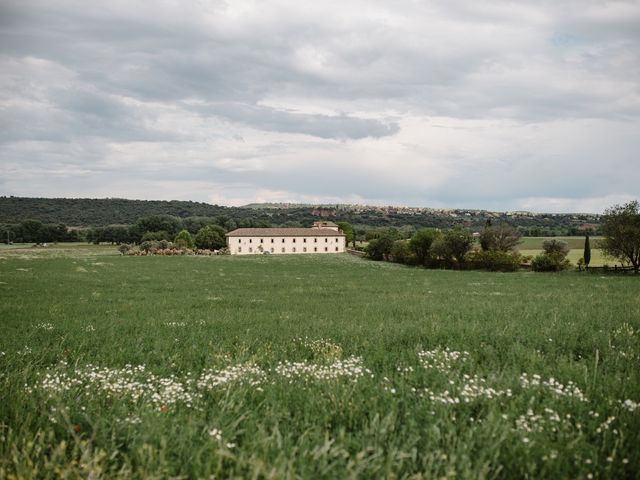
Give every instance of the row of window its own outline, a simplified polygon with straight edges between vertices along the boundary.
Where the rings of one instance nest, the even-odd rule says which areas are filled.
[[[260,240],[260,244],[264,243],[264,239],[262,237]],[[303,238],[303,243],[307,243],[307,238]],[[318,238],[314,238],[314,243],[318,243]],[[293,238],[291,242],[296,243],[296,238]],[[238,243],[242,242],[242,238],[238,238]],[[270,242],[270,243],[274,243],[274,239],[272,238],[271,237]],[[282,243],[285,243],[285,238],[282,238]],[[328,243],[328,238],[325,238],[325,243]],[[336,238],[335,238],[336,244],[339,240],[340,239]],[[252,243],[252,239],[250,238],[248,243]]]
[[[281,253],[287,253],[286,248],[282,246]],[[249,246],[248,251],[249,253],[253,253],[253,248]],[[296,247],[292,247],[292,253],[297,253]],[[307,247],[303,247],[302,252],[307,253]],[[242,253],[242,247],[238,247],[238,253]],[[318,252],[318,247],[314,247],[313,250],[314,252]],[[324,251],[327,252],[329,251],[329,247],[324,247]],[[338,252],[340,248],[336,246],[334,251]],[[273,247],[269,249],[271,253],[274,253],[274,249]]]

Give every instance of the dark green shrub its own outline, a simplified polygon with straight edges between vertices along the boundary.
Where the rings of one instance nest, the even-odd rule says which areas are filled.
[[[540,254],[533,258],[531,262],[531,266],[533,271],[540,272],[552,272],[564,270],[570,265],[570,262],[560,255],[558,254]]]
[[[487,251],[476,251],[468,256],[470,266],[474,268],[485,269],[491,271],[496,271],[509,272],[516,271],[520,268],[523,258],[518,252],[508,252],[493,250],[489,250]]]

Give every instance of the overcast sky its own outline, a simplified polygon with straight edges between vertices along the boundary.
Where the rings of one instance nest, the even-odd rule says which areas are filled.
[[[609,205],[640,197],[640,1],[589,1],[365,0],[361,1],[129,0],[1,0],[0,15],[0,195],[59,197],[105,197],[196,200],[229,206],[254,202],[332,202],[559,212],[600,212]]]

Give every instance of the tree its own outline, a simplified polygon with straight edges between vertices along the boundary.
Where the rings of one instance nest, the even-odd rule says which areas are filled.
[[[46,241],[45,238],[44,225],[40,221],[36,220],[26,220],[20,223],[20,230],[22,241],[26,243],[33,242],[41,242]]]
[[[640,204],[636,199],[623,205],[616,205],[606,210],[602,218],[602,233],[604,237],[600,245],[605,255],[621,260],[623,262],[629,262],[633,267],[635,273],[637,274],[640,268]]]
[[[172,239],[182,228],[182,222],[180,218],[169,215],[149,215],[151,216],[143,217],[136,222],[136,226],[141,235],[147,232],[154,232],[165,231],[169,233]]]
[[[446,249],[452,258],[460,265],[464,263],[466,256],[471,249],[474,241],[472,233],[468,230],[458,226],[454,228],[446,231],[442,237],[443,242]]]
[[[374,239],[370,241],[366,248],[366,252],[369,257],[374,260],[388,260],[394,241],[392,237],[387,235],[379,238]]]
[[[424,266],[431,257],[430,249],[435,240],[440,236],[440,232],[432,229],[425,228],[417,231],[411,238],[409,244],[410,249],[416,256],[417,262]]]
[[[405,264],[410,263],[411,258],[412,254],[408,244],[408,240],[397,240],[393,242],[392,247],[390,253],[392,260],[397,263],[401,263]]]
[[[192,237],[188,230],[183,230],[178,233],[173,242],[180,248],[193,248],[194,245]]]
[[[217,223],[215,218],[209,217],[193,216],[182,219],[184,229],[188,230],[192,234],[196,234],[201,229],[211,224]]]
[[[531,265],[533,271],[560,271],[569,267],[570,263],[566,258],[566,257],[570,250],[566,242],[554,239],[543,241],[543,249],[544,253],[533,258]]]
[[[480,242],[481,246],[484,251],[495,251],[506,252],[513,251],[520,242],[521,234],[517,229],[508,225],[502,224],[498,226],[485,226],[480,235]]]
[[[217,225],[209,225],[199,230],[195,238],[195,244],[198,248],[205,249],[216,250],[226,247],[225,233],[224,229]]]
[[[570,250],[566,242],[559,240],[553,239],[543,241],[543,250],[547,255],[558,258],[563,259],[566,257]]]
[[[589,235],[587,234],[585,237],[584,249],[583,256],[583,260],[587,270],[588,270],[590,261],[591,259],[591,252]]]
[[[141,240],[142,242],[149,241],[171,240],[173,237],[170,232],[164,231],[148,231],[143,234]]]
[[[340,229],[345,235],[346,236],[345,243],[347,247],[350,243],[354,241],[354,233],[352,225],[350,223],[343,221],[338,221],[336,223]]]

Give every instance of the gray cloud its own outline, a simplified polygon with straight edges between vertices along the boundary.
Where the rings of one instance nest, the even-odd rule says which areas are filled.
[[[104,193],[128,184],[134,197],[183,196],[178,180],[193,189],[193,200],[209,200],[208,184],[236,201],[254,196],[291,199],[320,198],[464,203],[470,207],[501,203],[513,209],[535,197],[578,200],[640,194],[637,184],[637,132],[640,127],[640,5],[636,2],[546,1],[529,4],[504,1],[481,4],[469,1],[387,2],[380,1],[332,2],[181,2],[121,1],[99,2],[36,0],[28,3],[7,0],[0,7],[0,176],[5,180],[0,193],[36,195],[48,176],[57,174],[59,195],[75,190],[77,176],[100,175],[93,188]],[[27,175],[30,187],[16,180]]]

